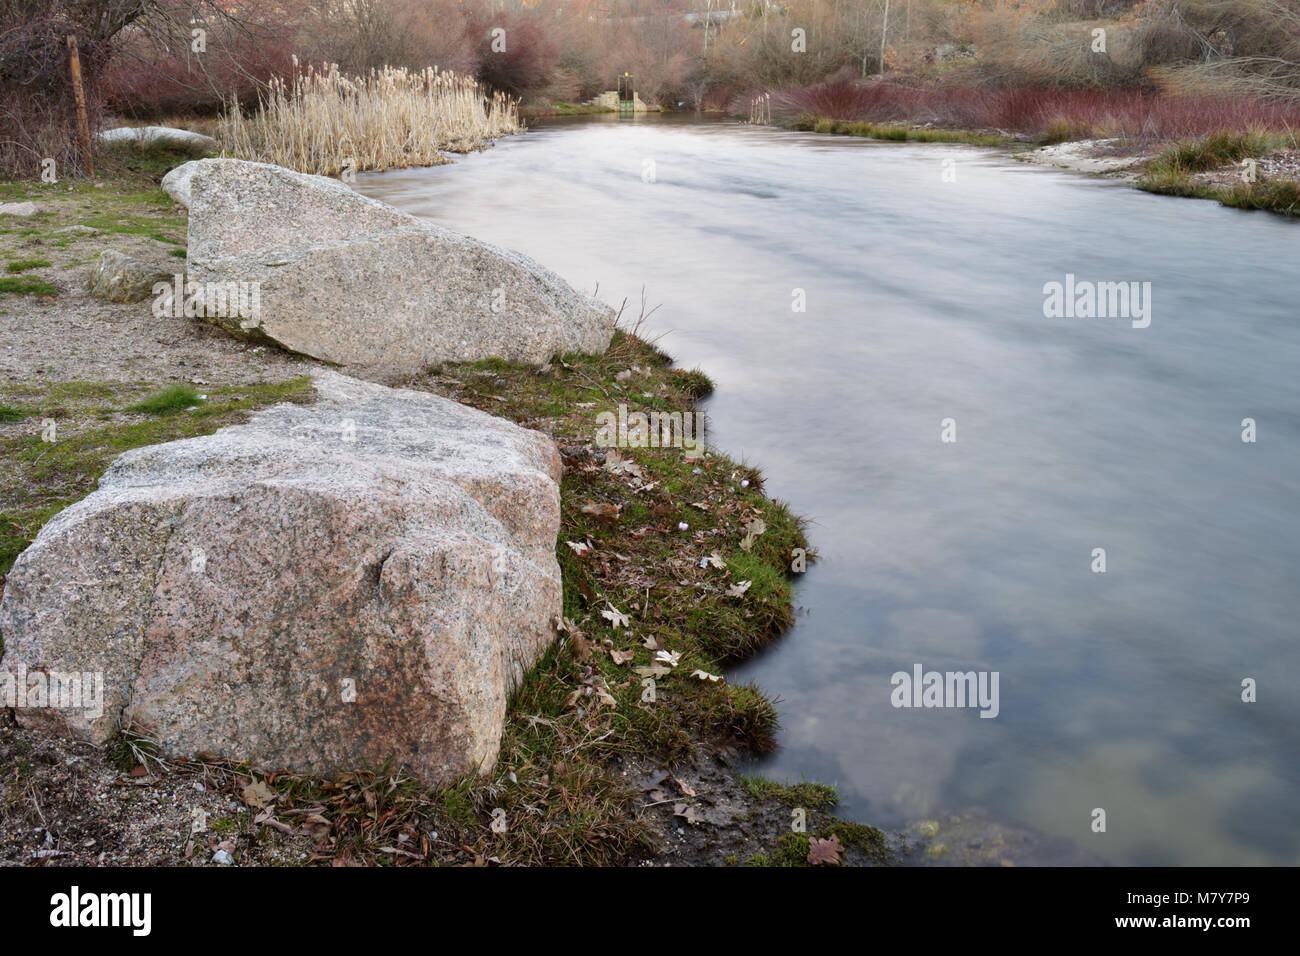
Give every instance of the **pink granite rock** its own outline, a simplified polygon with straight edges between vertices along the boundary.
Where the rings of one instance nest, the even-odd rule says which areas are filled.
[[[549,437],[433,395],[386,388],[327,372],[317,375],[315,404],[277,406],[213,435],[138,449],[117,458],[91,496],[54,517],[15,564],[0,602],[1,671],[102,673],[103,713],[64,707],[19,707],[22,725],[102,743],[125,721],[175,756],[210,754],[313,773],[378,765],[391,756],[432,785],[446,784],[495,762],[509,693],[553,639],[562,600],[554,548],[559,525],[559,457]]]

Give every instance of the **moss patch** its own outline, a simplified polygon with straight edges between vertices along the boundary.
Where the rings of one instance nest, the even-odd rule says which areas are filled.
[[[0,294],[32,295],[37,296],[54,296],[58,294],[57,288],[47,281],[36,277],[21,275],[17,276],[0,276]]]

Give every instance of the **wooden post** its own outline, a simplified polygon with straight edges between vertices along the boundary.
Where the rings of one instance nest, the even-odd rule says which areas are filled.
[[[71,79],[76,103],[80,139],[89,176],[94,179],[93,155],[88,123],[77,39],[75,35],[69,35],[66,42],[69,50]]]

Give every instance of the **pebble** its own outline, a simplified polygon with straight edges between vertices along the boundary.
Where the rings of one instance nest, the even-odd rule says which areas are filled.
[[[234,860],[230,854],[225,850],[218,850],[213,856],[211,862],[223,865],[234,865]]]

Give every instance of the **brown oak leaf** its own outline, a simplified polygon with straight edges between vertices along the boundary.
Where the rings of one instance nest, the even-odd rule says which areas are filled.
[[[839,865],[843,849],[836,835],[832,835],[829,839],[821,839],[813,836],[809,840],[810,850],[807,857],[807,862],[812,865],[824,864]]]

